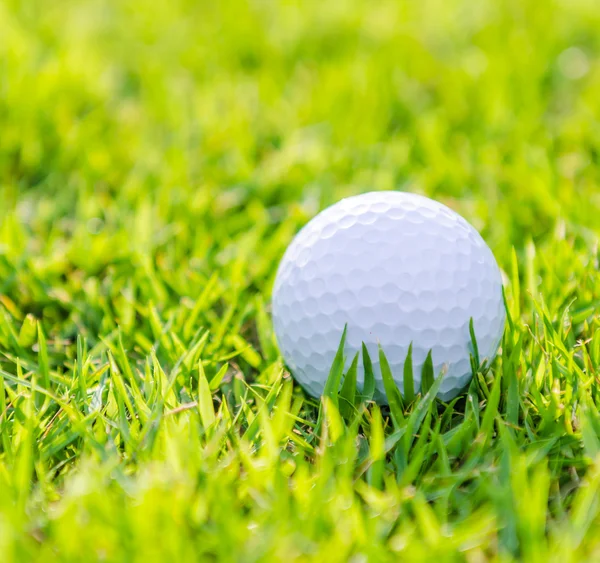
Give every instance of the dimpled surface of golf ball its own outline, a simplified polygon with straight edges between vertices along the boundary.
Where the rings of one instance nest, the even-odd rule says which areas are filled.
[[[402,392],[404,365],[411,342],[415,392],[420,389],[422,367],[430,350],[436,376],[445,370],[438,396],[444,400],[453,399],[469,382],[472,375],[470,361],[472,350],[469,326],[472,317],[481,360],[495,357],[503,332],[505,320],[501,274],[492,252],[477,231],[463,218],[442,204],[422,196],[400,192],[372,192],[342,200],[319,214],[304,227],[289,246],[278,269],[274,286],[272,305],[275,334],[284,359],[295,378],[308,393],[318,398],[322,393],[344,329],[347,324],[345,355],[351,360],[365,342],[372,361],[376,383],[375,400],[386,403],[378,356],[379,343],[385,353],[396,383]],[[362,388],[364,371],[360,360],[356,383]]]

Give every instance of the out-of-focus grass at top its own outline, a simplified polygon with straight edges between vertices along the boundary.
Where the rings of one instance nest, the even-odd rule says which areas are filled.
[[[598,235],[600,231],[600,12],[592,0],[468,2],[463,0],[286,2],[91,1],[21,2],[0,2],[0,513],[0,549],[3,561],[302,560],[470,560],[584,561],[599,558],[600,428],[598,375],[600,363]],[[510,321],[498,361],[479,371],[467,393],[451,406],[420,397],[397,402],[391,412],[366,403],[351,404],[352,380],[318,404],[293,385],[278,356],[269,318],[269,293],[277,262],[296,231],[319,209],[349,194],[386,189],[414,190],[447,203],[476,226],[490,244],[504,272]]]

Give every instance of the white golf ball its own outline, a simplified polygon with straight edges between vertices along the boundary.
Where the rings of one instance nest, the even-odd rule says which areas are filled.
[[[372,361],[376,382],[376,401],[386,402],[378,356],[378,344],[382,346],[399,389],[403,391],[403,368],[411,342],[415,392],[420,388],[422,367],[430,350],[436,376],[445,370],[438,396],[445,401],[454,398],[469,382],[472,376],[470,361],[472,350],[469,325],[472,318],[480,357],[492,360],[496,353],[503,333],[505,320],[501,275],[493,254],[477,231],[459,215],[440,203],[418,195],[399,192],[372,192],[342,200],[319,214],[304,227],[288,248],[279,267],[274,285],[272,305],[275,334],[284,359],[295,378],[307,392],[316,397],[321,395],[345,325],[348,329],[345,353],[350,360],[365,342]],[[360,389],[365,379],[361,360],[357,380]]]

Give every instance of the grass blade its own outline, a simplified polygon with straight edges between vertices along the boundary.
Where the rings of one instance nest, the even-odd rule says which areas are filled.
[[[383,479],[385,464],[385,437],[381,412],[379,407],[375,406],[372,411],[370,428],[371,432],[369,448],[369,453],[371,460],[371,465],[368,472],[368,481],[371,486],[377,489],[381,489],[383,485]]]
[[[47,346],[46,338],[42,326],[40,322],[38,322],[38,346],[39,350],[38,352],[39,374],[41,378],[40,386],[47,390],[50,390],[50,370]],[[38,394],[36,397],[36,406],[40,407],[43,401],[43,397]]]
[[[413,370],[412,351],[413,345],[411,341],[408,351],[404,366],[403,375],[404,399],[405,403],[411,403],[414,399],[415,395],[414,386],[414,377]]]
[[[209,386],[212,392],[218,389],[223,379],[229,368],[229,363],[226,362],[212,378]]]
[[[474,328],[473,318],[471,317],[469,324],[469,333],[470,333],[473,357],[475,363],[476,369],[473,374],[479,369],[480,365],[480,359],[478,346]]]
[[[402,397],[393,377],[389,363],[381,346],[379,346],[379,357],[383,382],[384,387],[389,405],[391,414],[395,425],[398,429],[403,425],[404,419]]]
[[[340,413],[348,420],[353,416],[355,411],[356,393],[357,367],[358,365],[359,354],[358,351],[355,355],[351,365],[345,377],[340,394]]]
[[[215,414],[213,401],[209,383],[206,376],[201,359],[198,363],[198,408],[202,424],[205,429],[210,428],[214,423],[216,418]]]
[[[337,408],[339,406],[338,395],[343,374],[345,360],[344,355],[344,349],[347,332],[347,325],[343,331],[335,358],[330,370],[324,389],[323,395],[331,399]]]
[[[373,400],[375,389],[375,381],[372,363],[366,344],[362,343],[362,354],[364,370],[364,381],[362,395],[362,399],[365,403]]]
[[[430,350],[422,367],[421,382],[421,391],[422,395],[425,395],[433,385],[435,380],[435,377],[431,351]]]

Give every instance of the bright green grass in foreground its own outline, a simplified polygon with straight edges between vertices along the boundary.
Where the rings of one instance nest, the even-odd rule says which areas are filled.
[[[593,0],[516,1],[246,2],[139,1],[31,2],[5,0],[0,3],[0,560],[4,561],[344,561],[596,561],[600,559],[600,291],[598,240],[600,228],[600,11]],[[375,189],[401,189],[427,194],[451,206],[481,230],[503,268],[510,318],[500,357],[452,406],[417,397],[390,410],[369,404],[354,408],[334,394],[321,405],[305,396],[283,369],[270,328],[269,293],[277,262],[296,231],[322,207],[343,196]]]

